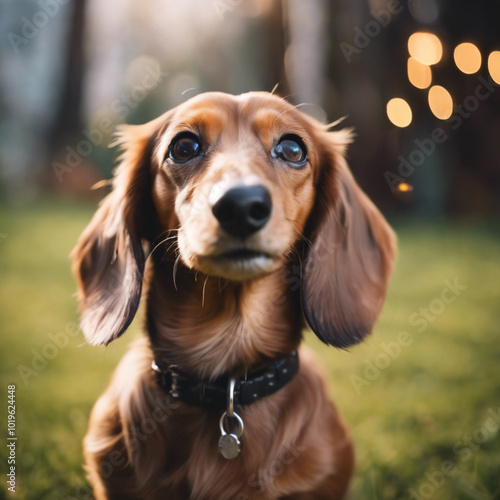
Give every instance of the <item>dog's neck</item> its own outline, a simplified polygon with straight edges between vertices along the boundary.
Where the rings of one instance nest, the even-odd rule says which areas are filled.
[[[300,341],[303,322],[297,291],[292,291],[285,268],[255,280],[243,282],[233,282],[196,273],[181,265],[175,271],[175,284],[173,279],[174,269],[173,261],[156,261],[149,271],[147,299],[147,325],[155,358],[160,363],[177,365],[179,369],[200,378],[214,378],[226,372],[243,375],[252,367],[266,362],[296,349]]]

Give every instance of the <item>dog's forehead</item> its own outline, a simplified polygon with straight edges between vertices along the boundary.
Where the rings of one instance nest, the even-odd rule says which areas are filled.
[[[310,126],[310,120],[299,110],[283,99],[266,92],[252,92],[236,96],[217,92],[207,92],[194,97],[177,107],[171,121],[172,127],[181,129],[183,127],[203,129],[211,129],[215,132],[221,133],[225,130],[246,128],[275,129],[285,128],[291,126],[306,128]]]

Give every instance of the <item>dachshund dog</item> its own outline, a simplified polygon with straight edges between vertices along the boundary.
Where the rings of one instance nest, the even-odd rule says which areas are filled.
[[[395,236],[382,215],[356,184],[343,157],[352,135],[349,130],[333,131],[277,96],[261,91],[235,96],[219,93],[200,94],[145,125],[121,127],[117,140],[123,151],[109,192],[73,250],[73,269],[78,283],[82,330],[90,344],[105,345],[122,335],[136,315],[144,283],[146,336],[136,341],[118,366],[110,385],[94,406],[84,443],[85,467],[97,499],[202,500],[341,499],[346,493],[353,470],[354,454],[348,431],[328,397],[325,378],[311,352],[299,347],[305,322],[324,343],[345,349],[369,334],[381,310],[396,254]]]

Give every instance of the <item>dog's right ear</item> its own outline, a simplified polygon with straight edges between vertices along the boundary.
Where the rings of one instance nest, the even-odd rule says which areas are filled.
[[[148,229],[147,225],[153,221],[151,194],[151,153],[158,128],[158,120],[143,125],[121,127],[116,143],[121,145],[123,152],[113,180],[113,188],[110,194],[104,199],[95,215],[81,236],[71,255],[73,262],[73,272],[78,284],[78,294],[81,313],[81,328],[88,342],[95,345],[106,345],[121,335],[131,323],[139,306],[144,268],[144,255],[142,245],[142,239],[147,237]]]

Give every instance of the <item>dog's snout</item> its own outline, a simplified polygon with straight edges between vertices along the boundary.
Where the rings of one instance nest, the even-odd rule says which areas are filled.
[[[212,209],[214,215],[217,219],[222,229],[231,236],[242,238],[246,238],[260,229],[266,224],[270,217],[272,209],[272,201],[269,192],[264,186],[258,185],[252,186],[241,186],[230,189],[225,193],[221,197],[214,205]]]

